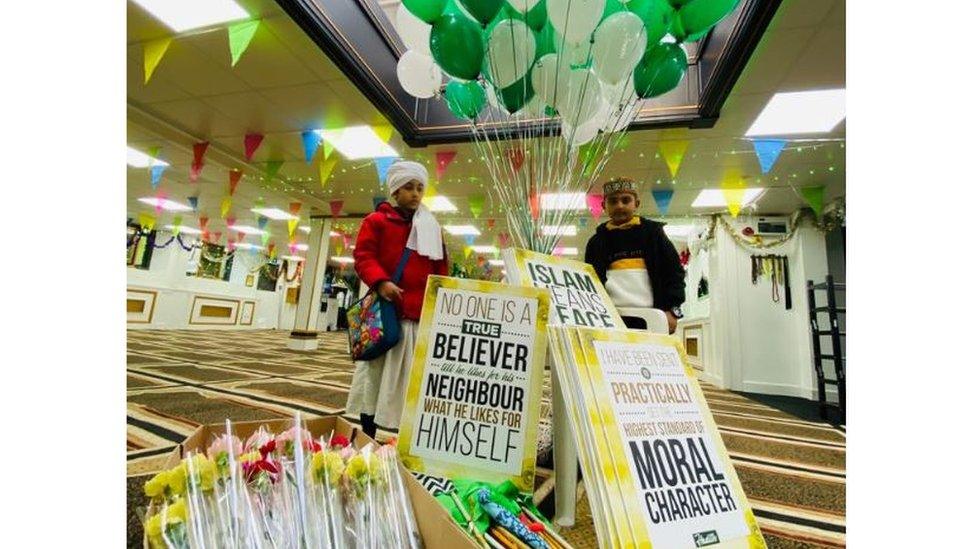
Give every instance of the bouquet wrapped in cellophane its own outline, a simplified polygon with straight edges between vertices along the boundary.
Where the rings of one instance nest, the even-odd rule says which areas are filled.
[[[143,486],[150,501],[145,527],[147,545],[154,549],[210,548],[339,549],[420,548],[422,541],[401,474],[394,446],[369,444],[357,450],[341,435],[320,436],[316,441],[297,416],[292,427],[276,435],[262,426],[243,441],[234,435],[228,420],[225,433],[215,436],[205,452],[188,452],[177,466],[157,474]]]

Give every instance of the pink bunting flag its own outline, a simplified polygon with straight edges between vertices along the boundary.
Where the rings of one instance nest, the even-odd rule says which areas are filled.
[[[343,200],[333,200],[329,202],[330,206],[330,209],[333,217],[337,217],[341,211],[343,206],[344,202]]]
[[[235,225],[236,225],[236,217],[232,216],[229,216],[225,218],[225,219],[227,227],[229,228]]]
[[[520,148],[513,148],[506,151],[508,157],[514,171],[517,172],[519,171],[523,164],[525,159],[525,151]]]
[[[199,221],[200,230],[206,232],[208,223],[209,222],[209,218],[205,216],[200,216]]]
[[[500,247],[504,248],[508,247],[510,238],[509,234],[506,232],[498,234],[498,238]]]
[[[442,151],[436,153],[436,177],[439,181],[447,168],[456,156],[457,152],[455,151]]]
[[[243,174],[242,171],[235,169],[229,171],[229,193],[232,197]]]
[[[592,217],[595,220],[599,219],[603,211],[603,196],[596,194],[588,194],[586,198],[588,207]]]
[[[251,133],[245,135],[244,140],[245,159],[249,162],[251,161],[255,152],[262,142],[264,136],[261,134]]]

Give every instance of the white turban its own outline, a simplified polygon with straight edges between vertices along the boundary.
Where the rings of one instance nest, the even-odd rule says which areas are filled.
[[[422,183],[426,186],[429,176],[427,170],[422,164],[411,161],[395,161],[388,169],[386,177],[386,183],[391,196],[399,188],[411,181],[418,181]]]
[[[436,219],[427,207],[421,203],[412,219],[412,225],[406,246],[421,255],[436,261],[444,258],[443,240],[440,227]],[[411,181],[418,181],[426,186],[429,176],[425,167],[421,164],[411,161],[397,161],[390,166],[387,172],[386,182],[391,195],[399,188]]]

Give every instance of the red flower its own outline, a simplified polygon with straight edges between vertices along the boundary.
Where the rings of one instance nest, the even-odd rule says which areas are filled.
[[[330,447],[335,448],[335,447],[344,448],[349,445],[349,440],[345,437],[341,435],[333,435],[329,443]]]
[[[271,439],[264,445],[259,449],[263,461],[267,456],[274,453],[276,449],[276,443],[275,439]]]
[[[316,452],[321,451],[321,445],[317,441],[313,440],[306,440],[304,445],[305,451]]]
[[[262,473],[266,473],[272,483],[277,482],[280,468],[276,462],[264,459],[256,461],[242,463],[242,468],[244,476],[246,482],[251,483],[258,479]]]

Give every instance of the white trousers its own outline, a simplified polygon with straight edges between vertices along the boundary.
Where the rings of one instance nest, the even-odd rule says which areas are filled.
[[[363,414],[376,416],[374,420],[379,427],[389,430],[399,428],[403,405],[413,358],[418,326],[417,322],[410,320],[400,320],[401,338],[399,343],[382,356],[370,361],[357,361],[346,406],[346,413],[355,417]]]

